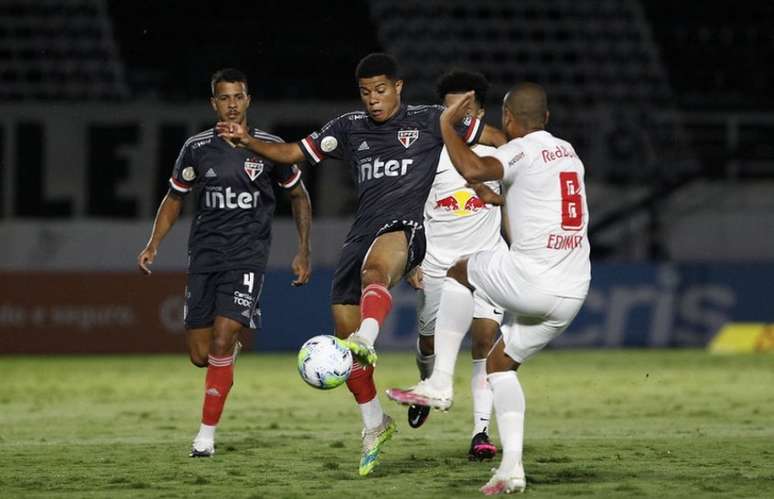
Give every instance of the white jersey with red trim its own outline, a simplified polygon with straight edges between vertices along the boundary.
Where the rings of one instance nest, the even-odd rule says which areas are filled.
[[[457,260],[479,251],[491,249],[506,244],[501,235],[501,214],[500,207],[483,203],[474,190],[466,186],[467,182],[457,171],[451,162],[445,146],[439,160],[434,182],[426,202],[424,211],[427,248],[422,268],[427,275],[443,276],[448,268]],[[475,145],[471,149],[480,156],[494,155],[497,149],[483,145]],[[490,189],[499,194],[501,190],[499,181],[485,183]]]
[[[499,160],[504,169],[503,186],[511,238],[511,252],[517,269],[523,278],[542,291],[558,296],[582,298],[586,296],[590,281],[590,249],[587,232],[589,218],[584,180],[584,166],[571,144],[544,131],[537,131],[511,141],[497,149],[493,156]]]

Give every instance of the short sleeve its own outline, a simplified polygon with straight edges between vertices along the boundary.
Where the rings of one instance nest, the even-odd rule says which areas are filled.
[[[272,176],[279,186],[285,189],[291,189],[301,180],[301,170],[296,164],[288,165],[279,165],[278,163],[272,171]]]
[[[503,181],[507,183],[511,183],[517,171],[526,164],[525,154],[521,146],[516,141],[512,141],[500,147],[499,147],[493,155],[501,164],[503,168]]]
[[[320,130],[309,135],[300,141],[301,149],[308,162],[314,165],[319,163],[325,159],[332,158],[342,160],[348,159],[349,155],[348,138],[352,123],[351,115],[343,115],[329,122]]]
[[[459,123],[455,125],[455,130],[460,137],[464,140],[466,144],[470,145],[478,143],[484,127],[484,125],[478,117],[468,116]]]
[[[177,194],[183,196],[189,193],[192,189],[198,174],[198,170],[189,140],[182,148],[175,162],[169,182],[170,188]]]

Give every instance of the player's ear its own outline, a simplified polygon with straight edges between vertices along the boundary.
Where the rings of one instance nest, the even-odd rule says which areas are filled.
[[[550,112],[547,110],[545,114],[544,125],[544,127],[548,124],[550,116]]]
[[[252,95],[248,94],[246,96],[246,108],[250,108],[249,107],[251,104],[251,96]]]
[[[213,110],[216,112],[218,111],[217,108],[216,101],[215,97],[211,97],[210,100],[211,105]]]
[[[397,95],[400,96],[403,86],[403,80],[399,79],[394,82],[394,84]]]

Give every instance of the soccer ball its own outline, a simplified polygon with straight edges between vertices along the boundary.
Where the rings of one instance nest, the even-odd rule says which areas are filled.
[[[312,387],[325,390],[338,387],[348,379],[352,368],[353,361],[351,352],[338,337],[330,335],[319,335],[311,338],[302,345],[298,355],[297,366],[302,379]]]

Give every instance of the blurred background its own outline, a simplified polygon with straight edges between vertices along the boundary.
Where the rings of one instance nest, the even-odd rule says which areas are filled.
[[[580,316],[554,347],[702,347],[726,322],[774,322],[770,291],[774,276],[774,92],[774,3],[767,1],[680,2],[661,0],[477,0],[282,2],[277,0],[214,2],[71,0],[0,0],[0,353],[109,352],[181,352],[187,237],[194,199],[162,246],[150,278],[136,272],[136,256],[145,244],[175,158],[186,137],[212,126],[214,116],[208,103],[210,75],[219,68],[233,65],[248,74],[253,101],[249,123],[295,141],[339,114],[360,108],[353,72],[358,59],[375,50],[397,55],[403,69],[405,103],[435,103],[434,80],[452,66],[482,71],[491,82],[486,121],[499,126],[499,103],[508,86],[525,79],[541,83],[548,90],[551,115],[549,131],[572,142],[586,165],[592,251],[592,289]],[[297,245],[287,201],[280,195],[271,260],[262,300],[264,326],[251,345],[258,350],[294,350],[310,335],[331,331],[328,296],[333,268],[357,202],[348,165],[331,162],[303,170],[314,208],[312,284],[291,289],[289,266]],[[380,339],[381,348],[413,349],[415,292],[403,284],[395,293],[393,314]]]

